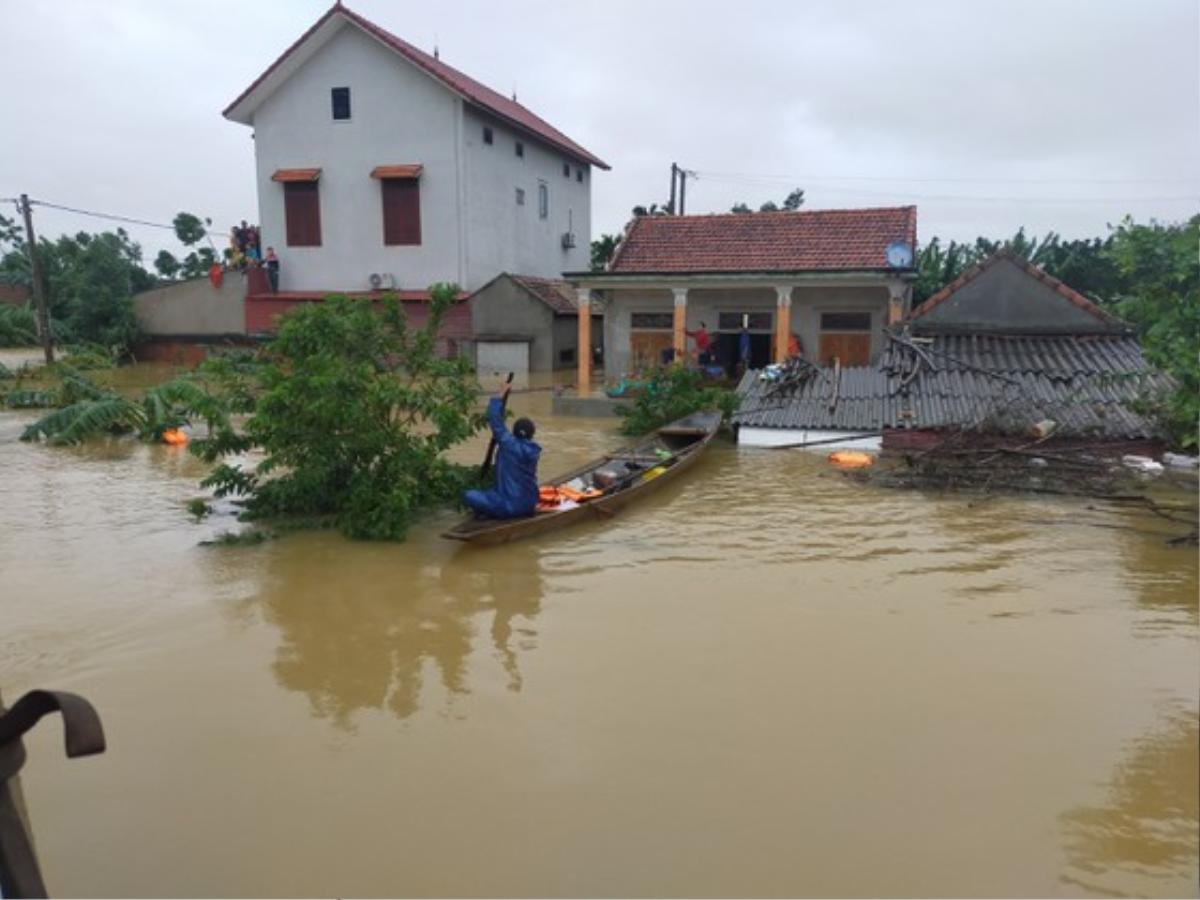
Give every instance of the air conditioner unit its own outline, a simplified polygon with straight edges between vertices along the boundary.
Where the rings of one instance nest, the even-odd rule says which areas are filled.
[[[576,245],[576,238],[573,232],[568,231],[562,234],[561,242],[564,249],[573,249]]]
[[[388,273],[371,273],[368,277],[369,284],[372,290],[390,290],[395,288],[395,280],[394,276]]]

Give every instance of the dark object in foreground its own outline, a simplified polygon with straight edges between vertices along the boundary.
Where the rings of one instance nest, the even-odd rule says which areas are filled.
[[[56,710],[62,712],[66,755],[71,758],[104,752],[105,740],[99,717],[89,702],[80,696],[66,692],[35,690],[24,695],[6,712],[0,706],[0,894],[4,897],[47,897],[47,892],[25,824],[17,776],[27,757],[21,737],[45,715]]]
[[[516,519],[501,520],[478,517],[469,518],[443,534],[445,538],[481,544],[493,544],[511,541],[597,517],[608,517],[634,500],[647,494],[674,479],[693,465],[715,434],[721,422],[721,412],[703,412],[692,414],[662,427],[634,445],[612,452],[577,469],[547,481],[548,485],[560,488],[576,483],[586,489],[597,487],[593,483],[595,474],[618,472],[617,479],[600,478],[609,482],[599,497]]]

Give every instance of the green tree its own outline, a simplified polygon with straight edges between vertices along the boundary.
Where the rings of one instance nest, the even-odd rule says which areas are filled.
[[[631,407],[619,407],[618,411],[623,418],[621,429],[625,434],[638,435],[648,432],[697,411],[705,409],[720,410],[727,421],[737,407],[740,398],[731,390],[715,386],[706,386],[704,374],[681,365],[670,365],[654,369]]]
[[[139,331],[132,301],[132,295],[154,286],[155,278],[141,266],[141,249],[122,228],[116,231],[93,234],[81,232],[73,236],[63,236],[53,243],[40,242],[40,252],[45,272],[52,316],[60,320],[68,340],[128,349],[138,339]]]
[[[186,246],[192,246],[207,237],[207,226],[211,225],[211,219],[201,220],[197,215],[180,211],[173,220],[175,233],[179,241]]]
[[[42,264],[53,329],[60,340],[96,343],[127,348],[137,339],[138,331],[132,300],[132,294],[153,286],[155,278],[141,266],[141,249],[123,229],[95,234],[81,232],[73,236],[65,235],[55,240],[39,239],[39,254]],[[0,273],[19,284],[31,284],[30,264],[24,241],[17,239],[0,245]]]
[[[784,197],[782,201],[778,203],[772,200],[762,203],[757,211],[762,212],[796,211],[804,204],[804,190],[800,188],[795,188]],[[732,206],[731,213],[747,214],[755,211],[745,202],[739,201]]]
[[[207,218],[202,219],[194,214],[182,211],[174,217],[173,221],[176,237],[187,247],[193,247],[203,241],[207,241],[207,246],[197,247],[189,252],[180,263],[178,274],[183,279],[203,278],[207,275],[212,265],[219,260],[208,229],[211,225],[211,219]]]
[[[182,266],[178,259],[167,250],[160,250],[155,259],[154,264],[156,270],[160,276],[166,280],[175,280],[181,270]]]
[[[620,235],[612,234],[604,234],[591,242],[591,271],[603,271],[615,252],[620,239]]]
[[[402,307],[393,299],[377,312],[370,304],[337,296],[293,310],[282,319],[278,334],[264,350],[264,361],[253,374],[258,399],[242,431],[222,427],[212,440],[194,442],[193,449],[210,462],[258,446],[265,456],[252,470],[221,463],[203,484],[220,494],[244,494],[249,518],[285,518],[304,525],[335,525],[350,537],[402,539],[413,520],[425,510],[454,501],[463,487],[472,482],[478,470],[447,462],[443,452],[476,432],[483,420],[477,409],[476,386],[469,364],[461,358],[443,359],[437,353],[437,330],[458,289],[454,285],[433,285],[429,322],[420,331],[409,330]]]
[[[1116,307],[1121,315],[1140,329],[1144,349],[1149,359],[1174,377],[1179,387],[1170,398],[1159,398],[1158,411],[1175,444],[1185,448],[1196,448],[1200,409],[1200,263],[1197,252],[1200,245],[1200,214],[1185,223],[1165,225],[1152,220],[1147,224],[1136,224],[1129,216],[1113,231],[1110,255],[1125,284]]]

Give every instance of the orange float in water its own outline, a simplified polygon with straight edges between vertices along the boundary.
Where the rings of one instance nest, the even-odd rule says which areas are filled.
[[[183,445],[188,442],[188,436],[182,429],[166,429],[162,434],[162,439],[164,443],[176,446]]]
[[[844,451],[832,452],[828,458],[831,463],[839,468],[854,469],[868,467],[874,464],[874,458],[871,454],[860,451]]]

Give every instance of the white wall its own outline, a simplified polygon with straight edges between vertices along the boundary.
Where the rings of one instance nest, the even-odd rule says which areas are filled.
[[[824,430],[767,428],[740,426],[737,432],[737,445],[741,447],[791,447],[818,454],[848,449],[876,452],[881,450],[882,438],[877,436],[863,438],[854,436],[864,432],[845,432]],[[813,446],[803,447],[797,445],[813,442]]]
[[[467,214],[466,249],[467,281],[475,286],[484,283],[500,272],[557,278],[565,271],[583,271],[590,267],[590,209],[591,169],[476,110],[466,108],[464,118],[465,193]],[[539,218],[538,181],[546,183],[549,194],[549,216],[545,219]],[[563,250],[561,236],[570,229],[577,236],[575,249]],[[483,143],[483,127],[492,127],[493,144]],[[525,205],[516,204],[516,188],[525,190]],[[514,151],[517,140],[524,144],[524,157],[518,157]],[[570,163],[570,177],[563,175],[563,164]],[[576,169],[583,169],[583,182],[576,181]]]
[[[461,126],[461,104],[454,93],[353,25],[345,25],[254,112],[254,124],[260,220],[264,245],[274,246],[281,260],[281,290],[368,289],[368,273],[393,273],[400,288],[421,289],[438,280],[465,282],[460,255],[458,130]],[[383,245],[381,186],[369,173],[378,165],[423,164],[420,193],[422,244],[416,247]],[[270,179],[276,169],[319,167],[322,247],[287,247],[282,185]],[[332,120],[330,92],[333,87],[351,88],[351,120]]]
[[[353,25],[346,24],[280,86],[254,113],[259,213],[264,245],[274,246],[281,259],[281,290],[366,289],[370,272],[393,274],[400,288],[422,289],[435,281],[454,281],[473,291],[502,271],[549,277],[590,267],[590,168],[466,106],[452,91]],[[421,246],[388,247],[383,244],[380,182],[368,176],[377,165],[421,163]],[[276,169],[320,167],[321,247],[287,247],[282,185],[270,180]],[[333,121],[329,93],[334,86],[351,88],[351,120]],[[549,216],[539,218],[538,181],[545,181],[549,191]],[[562,249],[561,235],[570,229],[577,236],[575,249]],[[485,146],[481,137],[485,123],[493,128],[494,144]],[[525,189],[525,206],[516,206],[515,188]],[[513,152],[517,139],[526,147],[523,159]],[[563,176],[563,163],[570,163],[570,177]],[[583,182],[576,181],[576,169],[583,169]]]

